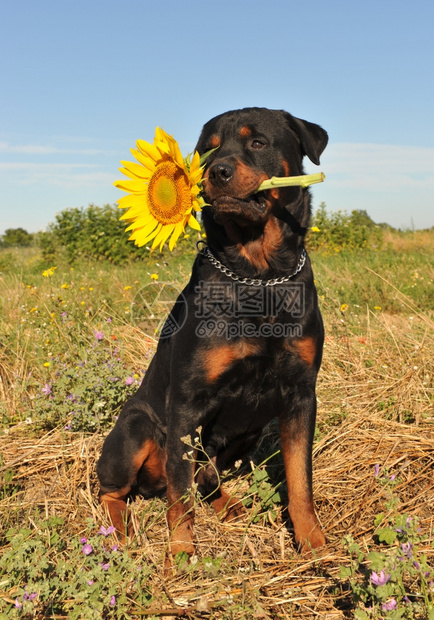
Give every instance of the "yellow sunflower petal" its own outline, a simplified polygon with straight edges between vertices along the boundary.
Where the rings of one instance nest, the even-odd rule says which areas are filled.
[[[142,140],[137,140],[136,144],[138,149],[143,155],[151,158],[152,160],[157,161],[161,158],[160,152],[158,150],[155,146],[149,143]]]
[[[179,146],[177,142],[174,142],[173,147],[172,145],[171,153],[175,162],[187,172],[189,171],[185,170],[184,159],[180,150]]]
[[[121,164],[125,167],[120,169],[120,171],[127,176],[131,178],[148,179],[151,175],[151,171],[147,170],[144,166],[133,162],[121,161]]]
[[[137,193],[135,194],[131,194],[124,196],[117,200],[118,208],[123,209],[135,206],[143,205],[145,202],[145,196],[141,193]]]
[[[161,252],[162,247],[169,237],[174,230],[175,228],[175,224],[171,224],[173,225],[169,225],[163,226],[158,234],[154,239],[152,244],[151,249],[155,249],[159,244]]]
[[[196,212],[200,212],[205,205],[205,203],[203,199],[199,197],[200,198],[195,198],[192,203],[192,209]]]
[[[176,227],[175,228],[169,241],[169,250],[172,251],[176,244],[177,240],[178,240],[180,235],[184,232],[184,227],[182,224],[178,224],[174,226]]]
[[[138,222],[142,220],[147,222],[151,216],[150,216],[149,212],[146,208],[145,204],[134,206],[120,216],[119,220],[132,221],[136,221]]]
[[[191,160],[190,169],[191,170],[201,169],[200,168],[200,156],[198,151],[195,151]]]
[[[128,229],[143,228],[151,225],[151,223],[156,227],[158,223],[156,219],[152,217],[150,213],[143,210],[140,214],[131,214],[131,217],[127,218],[122,218],[129,223]]]
[[[149,156],[144,155],[138,150],[134,149],[130,149],[132,154],[139,163],[151,172],[155,171],[155,161],[148,157]]]
[[[192,215],[191,214],[188,220],[188,225],[195,230],[200,231],[201,229],[201,227],[199,223],[196,218]]]
[[[136,221],[131,224],[126,228],[126,232],[131,230],[131,234],[136,234],[141,237],[145,238],[157,229],[158,223],[154,219],[153,221],[149,221],[140,224]]]
[[[136,245],[140,247],[144,245],[154,238],[159,232],[162,226],[161,224],[158,224],[156,228],[152,232],[148,233],[144,230],[137,230],[133,232],[129,239],[134,240]]]
[[[114,182],[114,186],[126,192],[143,193],[147,191],[147,184],[144,183],[143,180],[133,180],[127,181],[122,180]]]
[[[142,245],[149,242],[151,240],[156,236],[158,235],[163,226],[161,223],[158,223],[154,230],[151,231],[146,234],[144,230],[142,235],[141,233],[140,235],[140,231],[136,231],[137,235],[135,235],[141,237],[141,243]]]

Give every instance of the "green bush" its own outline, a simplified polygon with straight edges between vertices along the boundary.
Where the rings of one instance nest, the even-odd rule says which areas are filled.
[[[32,244],[34,236],[30,233],[29,233],[24,229],[20,227],[15,229],[7,229],[4,234],[0,238],[0,247],[24,247],[29,246]]]
[[[149,247],[137,247],[129,240],[129,234],[125,232],[127,224],[119,219],[122,212],[115,206],[106,204],[102,207],[90,205],[86,208],[72,208],[64,210],[57,214],[55,223],[49,225],[47,231],[38,235],[38,241],[45,261],[64,259],[70,264],[82,260],[105,260],[118,264],[149,258]],[[179,242],[172,255],[178,255],[193,247],[188,232]]]
[[[374,223],[365,210],[354,210],[349,214],[342,211],[328,212],[325,203],[321,203],[318,209],[313,215],[311,229],[308,236],[308,243],[310,249],[331,253],[360,248],[373,248],[381,246],[383,234],[382,228]]]
[[[115,206],[107,205],[100,207],[91,205],[85,209],[81,208],[73,208],[64,210],[57,214],[55,223],[50,225],[47,232],[41,239],[41,248],[46,259],[50,259],[59,254],[63,254],[68,262],[72,263],[79,259],[95,260],[108,260],[116,264],[124,263],[133,255],[137,257],[149,253],[145,248],[138,249],[128,240],[128,236],[125,232],[125,223],[119,220],[121,212]]]

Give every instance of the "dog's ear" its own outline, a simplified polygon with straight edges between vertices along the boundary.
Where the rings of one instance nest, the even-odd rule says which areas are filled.
[[[319,165],[320,161],[320,156],[326,147],[328,142],[328,133],[318,125],[295,117],[285,111],[284,113],[285,118],[290,127],[297,135],[300,141],[302,151],[302,155],[306,155],[314,164]]]

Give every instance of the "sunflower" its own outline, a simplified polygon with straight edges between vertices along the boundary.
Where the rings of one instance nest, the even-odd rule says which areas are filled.
[[[117,188],[130,193],[118,201],[118,208],[129,209],[119,218],[130,223],[126,230],[131,232],[129,239],[134,241],[136,245],[142,246],[153,240],[151,248],[162,247],[169,238],[169,250],[173,249],[179,237],[184,231],[187,224],[196,231],[201,229],[194,215],[201,210],[204,203],[199,195],[201,190],[200,183],[203,171],[202,161],[196,151],[193,156],[183,157],[175,139],[160,128],[156,128],[153,145],[140,139],[136,143],[137,149],[130,149],[138,163],[121,161],[124,167],[119,170],[131,180],[118,181],[114,183]]]

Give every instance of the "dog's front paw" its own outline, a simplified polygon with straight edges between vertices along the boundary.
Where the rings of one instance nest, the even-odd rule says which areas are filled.
[[[246,512],[244,507],[241,501],[235,497],[231,497],[224,491],[220,488],[221,496],[211,502],[216,513],[221,521],[226,522],[234,521],[240,519]]]
[[[312,549],[316,549],[325,545],[326,543],[326,539],[324,534],[317,523],[311,523],[307,522],[304,527],[295,529],[295,540],[298,544],[302,552],[306,552]]]

